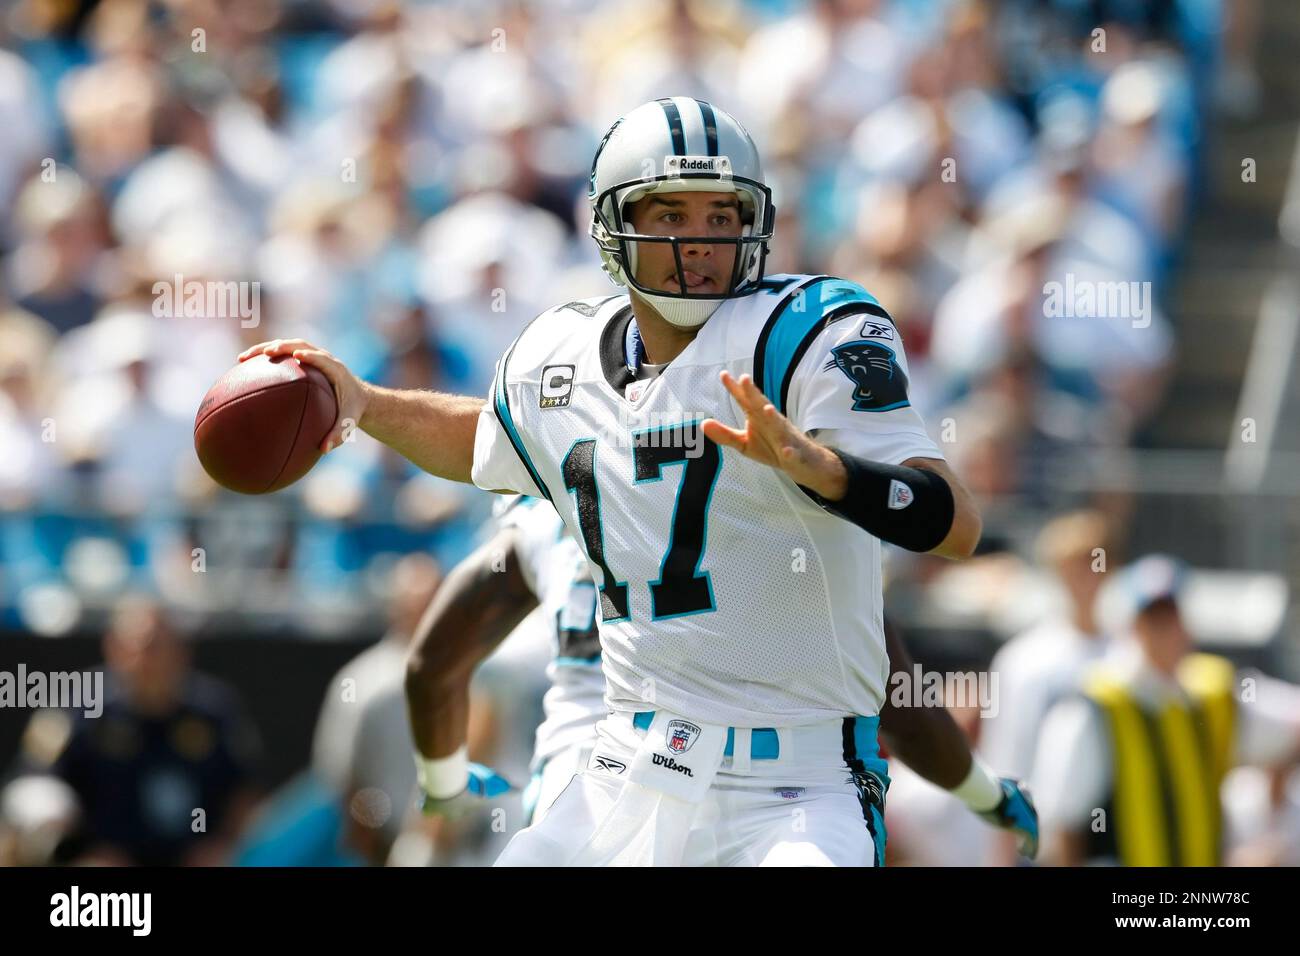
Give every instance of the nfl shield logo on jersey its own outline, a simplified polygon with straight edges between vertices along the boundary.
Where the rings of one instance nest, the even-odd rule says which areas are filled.
[[[684,720],[673,720],[668,723],[666,731],[668,749],[675,754],[683,754],[691,748],[701,732],[701,728],[694,724]]]

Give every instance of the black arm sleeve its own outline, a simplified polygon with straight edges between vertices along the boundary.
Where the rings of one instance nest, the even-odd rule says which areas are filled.
[[[937,473],[911,467],[874,462],[831,448],[845,466],[848,476],[847,490],[841,501],[829,501],[807,488],[802,489],[822,508],[857,525],[880,539],[914,552],[929,552],[946,538],[952,526],[955,514],[954,499],[948,483]]]

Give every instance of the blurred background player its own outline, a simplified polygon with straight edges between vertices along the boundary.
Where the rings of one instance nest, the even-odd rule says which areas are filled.
[[[342,666],[329,680],[314,730],[311,766],[278,789],[268,800],[239,848],[238,864],[259,866],[466,865],[474,863],[484,834],[480,825],[446,827],[420,819],[415,813],[416,777],[410,754],[413,747],[403,691],[407,655],[421,616],[443,581],[437,562],[418,552],[397,560],[389,577],[389,628],[382,639]],[[471,688],[474,704],[468,735],[473,751],[489,759],[501,756],[499,722],[511,716],[499,699],[510,692],[491,674],[482,686]]]
[[[217,865],[227,861],[258,800],[258,739],[234,693],[225,685],[191,669],[188,649],[160,606],[145,598],[131,597],[120,603],[103,644],[106,668],[105,699],[102,716],[46,711],[34,716],[26,734],[28,759],[38,767],[53,743],[56,757],[45,769],[70,787],[80,805],[85,849],[78,862],[106,865]]]
[[[962,725],[968,732],[978,734],[979,753],[1006,774],[1033,783],[1030,777],[1044,716],[1059,699],[1075,691],[1084,668],[1103,654],[1108,643],[1098,618],[1098,594],[1106,580],[1106,561],[1116,561],[1107,517],[1096,511],[1077,511],[1052,519],[1039,534],[1036,550],[1039,564],[1055,578],[1054,602],[1046,618],[1004,644],[990,663],[989,672],[997,675],[998,706],[995,714]],[[1000,857],[1003,863],[1013,862],[1012,847],[1002,840]]]
[[[405,711],[403,687],[406,657],[421,616],[442,581],[436,561],[426,555],[412,554],[401,559],[392,570],[389,629],[382,639],[342,667],[330,682],[315,729],[312,768],[320,779],[332,788],[347,812],[348,829],[344,842],[374,865],[382,865],[387,859],[415,793],[415,773],[409,755],[413,745]]]
[[[1192,652],[1192,639],[1183,622],[1180,601],[1186,568],[1167,556],[1151,555],[1140,560],[1124,572],[1132,621],[1128,632],[1107,657],[1085,671],[1078,694],[1055,704],[1044,720],[1032,778],[1043,819],[1045,861],[1060,865],[1108,863],[1130,866],[1220,865],[1226,845],[1220,787],[1227,771],[1235,765],[1291,766],[1300,752],[1300,717],[1295,690],[1257,674],[1241,675],[1226,658]]]

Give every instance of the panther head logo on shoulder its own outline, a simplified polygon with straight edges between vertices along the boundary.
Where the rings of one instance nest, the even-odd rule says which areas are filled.
[[[825,364],[824,369],[839,368],[855,385],[853,411],[885,411],[910,405],[907,394],[908,378],[898,364],[895,352],[888,347],[874,342],[858,341],[844,344],[832,349],[830,360]]]

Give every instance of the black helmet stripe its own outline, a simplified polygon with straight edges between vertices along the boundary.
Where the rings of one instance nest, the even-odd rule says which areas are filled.
[[[589,182],[589,198],[595,199],[596,194],[596,188],[597,167],[600,156],[611,137],[623,121],[624,117],[619,117],[609,128],[600,142],[593,157]]]
[[[696,99],[701,112],[707,141],[707,156],[718,156],[718,137],[716,120],[712,106],[707,102]]]
[[[657,101],[664,110],[670,129],[673,141],[674,155],[686,155],[685,136],[680,112],[674,101],[670,98],[662,98]]]

